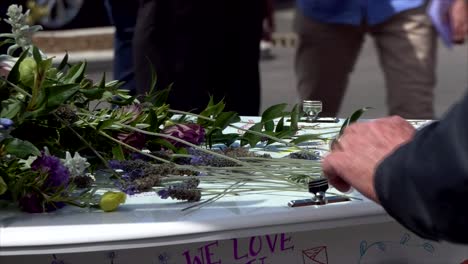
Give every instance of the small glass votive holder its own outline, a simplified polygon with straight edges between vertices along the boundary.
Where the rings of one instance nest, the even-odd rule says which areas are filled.
[[[322,112],[322,109],[323,105],[321,101],[307,100],[303,100],[302,105],[302,109],[306,116],[307,122],[313,122],[317,119],[320,112]]]

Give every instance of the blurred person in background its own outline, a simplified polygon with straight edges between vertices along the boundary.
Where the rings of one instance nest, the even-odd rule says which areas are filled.
[[[111,22],[115,28],[114,43],[114,60],[113,65],[114,79],[118,80],[124,83],[121,88],[129,90],[130,94],[134,95],[136,91],[135,80],[135,75],[133,63],[133,52],[132,43],[136,21],[136,17],[139,3],[125,0],[105,0],[105,5]]]
[[[299,37],[299,43],[296,53],[295,63],[298,93],[302,100],[319,100],[324,102],[322,116],[337,116],[347,87],[349,78],[364,42],[365,36],[369,35],[373,37],[385,79],[387,94],[387,102],[390,114],[413,119],[432,119],[434,115],[433,102],[435,81],[436,51],[436,33],[432,25],[431,20],[426,11],[428,1],[422,0],[401,1],[396,0],[366,1],[354,0],[297,0],[298,9],[295,27]]]
[[[273,59],[274,57],[272,53],[273,43],[273,39],[272,35],[275,30],[274,11],[274,5],[273,0],[263,0],[264,5],[263,7],[264,13],[263,28],[263,32],[262,39],[260,43],[261,57],[263,59]]]
[[[468,244],[468,213],[464,209],[467,191],[468,168],[465,163],[468,158],[468,124],[465,119],[468,114],[468,92],[460,101],[453,105],[441,120],[432,122],[417,131],[406,120],[396,116],[378,119],[367,122],[359,122],[348,127],[333,146],[330,154],[325,157],[322,166],[323,172],[333,186],[344,192],[349,191],[351,187],[382,206],[396,221],[423,238],[439,241],[443,240],[458,243]],[[457,43],[464,42],[468,35],[468,3],[464,0],[454,0],[447,16],[452,30],[452,40]]]
[[[226,110],[235,111],[242,115],[258,115],[260,103],[259,47],[262,36],[262,30],[264,15],[263,0],[247,0],[227,1],[211,0],[203,1],[181,0],[176,1],[160,0],[140,0],[137,23],[134,39],[134,51],[137,92],[140,96],[149,91],[151,83],[151,72],[153,67],[157,75],[156,89],[164,89],[173,83],[168,101],[172,109],[200,111],[205,108],[211,95],[217,100],[225,99]]]

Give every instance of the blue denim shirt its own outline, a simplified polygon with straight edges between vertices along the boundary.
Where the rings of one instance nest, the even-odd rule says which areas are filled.
[[[299,8],[305,16],[320,22],[329,23],[360,25],[364,20],[367,24],[372,25],[380,23],[385,21],[394,15],[404,11],[422,6],[425,2],[425,0],[297,0],[297,4]]]

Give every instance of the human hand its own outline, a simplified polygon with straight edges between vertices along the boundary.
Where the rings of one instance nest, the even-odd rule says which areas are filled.
[[[374,187],[374,182],[375,172],[381,161],[401,145],[411,140],[415,131],[414,127],[405,120],[397,116],[393,116],[366,122],[362,122],[353,124],[346,128],[343,135],[339,139],[333,146],[332,152],[326,156],[322,164],[322,168],[325,176],[329,179],[330,184],[340,191],[347,192],[352,186],[365,196],[374,201],[379,203]]]
[[[449,11],[449,17],[452,29],[452,41],[455,43],[460,44],[464,43],[465,40],[468,35],[468,3],[464,0],[454,0],[454,1]]]

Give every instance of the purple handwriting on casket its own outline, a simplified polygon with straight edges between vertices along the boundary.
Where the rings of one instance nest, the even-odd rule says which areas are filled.
[[[247,239],[231,239],[232,243],[232,256],[217,256],[215,253],[219,245],[218,241],[209,243],[198,248],[192,252],[189,250],[184,251],[182,255],[184,256],[187,264],[219,264],[223,263],[256,264],[265,264],[269,254],[270,255],[281,252],[294,250],[294,245],[292,245],[291,237],[284,234],[274,234],[276,235],[254,236]]]
[[[214,242],[212,242],[203,246],[199,248],[198,249],[199,254],[192,257],[190,254],[190,250],[187,250],[183,252],[183,256],[184,256],[186,260],[186,264],[220,264],[222,263],[220,259],[216,259],[216,258],[213,253],[214,249],[218,247],[218,241]]]
[[[53,259],[51,263],[52,264],[62,264],[66,263],[64,261],[57,258],[55,254],[52,255]]]
[[[260,236],[254,236],[248,239],[249,243],[240,243],[238,239],[232,239],[233,243],[233,258],[236,260],[243,260],[247,264],[252,264],[256,263],[263,264],[266,258],[265,254],[273,254],[285,251],[294,250],[294,246],[291,243],[291,237],[283,233],[281,234],[270,235]]]

